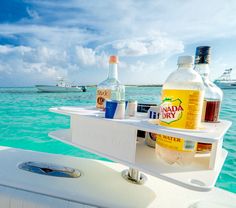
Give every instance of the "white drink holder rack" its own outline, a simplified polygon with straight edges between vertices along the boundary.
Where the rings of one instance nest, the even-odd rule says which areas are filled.
[[[128,166],[136,170],[139,170],[168,181],[192,189],[205,191],[213,188],[223,165],[227,155],[227,151],[222,149],[223,137],[231,125],[231,121],[220,120],[220,123],[202,123],[202,130],[183,130],[163,127],[151,123],[146,113],[138,113],[134,118],[121,119],[108,119],[104,118],[104,112],[97,110],[93,107],[60,107],[56,108],[51,108],[49,111],[70,116],[70,129],[59,130],[49,133],[49,136],[88,151],[99,155]],[[171,165],[164,163],[156,154],[154,148],[151,148],[146,145],[143,138],[137,138],[137,130],[139,130],[161,134],[182,138],[198,142],[208,143],[212,143],[212,149],[210,154],[196,154],[191,165],[187,166]]]

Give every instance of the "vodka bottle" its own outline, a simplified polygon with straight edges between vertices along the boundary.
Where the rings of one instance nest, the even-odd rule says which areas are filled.
[[[96,99],[96,107],[100,109],[104,109],[105,107],[105,101],[106,99],[119,100],[124,100],[125,98],[125,86],[119,83],[121,82],[118,79],[117,64],[118,66],[118,57],[113,55],[114,56],[110,56],[109,61],[109,70],[107,79],[102,82],[97,86]]]
[[[166,81],[163,85],[162,92],[162,102],[160,108],[159,125],[175,128],[188,129],[197,129],[200,127],[202,107],[203,101],[204,92],[204,88],[202,80],[200,76],[197,72],[193,70],[193,56],[180,56],[178,60],[178,69],[170,74]],[[189,164],[193,160],[196,150],[197,143],[193,141],[182,138],[177,138],[165,135],[158,135],[156,145],[156,151],[159,156],[163,159],[170,164],[177,163],[181,165],[185,165]]]
[[[204,85],[205,92],[203,106],[202,116],[201,120],[204,122],[218,122],[220,110],[221,102],[222,102],[223,94],[222,90],[218,87],[212,82],[210,81],[209,76],[210,70],[209,66],[210,60],[210,55],[211,55],[209,46],[200,46],[196,48],[195,61],[195,65],[194,69],[201,75]],[[198,143],[198,152],[207,152],[211,150],[211,144],[205,143]]]

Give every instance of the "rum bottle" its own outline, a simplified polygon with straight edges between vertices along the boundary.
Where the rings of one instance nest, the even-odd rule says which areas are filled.
[[[201,75],[204,85],[205,93],[204,98],[202,115],[201,120],[204,122],[218,122],[220,110],[221,102],[222,102],[223,94],[222,90],[218,87],[212,82],[210,81],[209,76],[210,70],[209,66],[210,62],[211,50],[210,46],[200,46],[196,48],[195,61],[195,65],[194,69]],[[204,143],[198,143],[198,147],[197,148],[198,152],[209,152],[211,149],[212,144]]]
[[[117,70],[118,66],[118,57],[113,55],[109,57],[109,70],[107,79],[102,82],[99,85],[98,83],[96,94],[96,107],[100,109],[104,109],[105,108],[104,104],[106,99],[119,100],[124,100],[125,98],[125,86],[121,84],[119,80],[118,79],[118,74]]]

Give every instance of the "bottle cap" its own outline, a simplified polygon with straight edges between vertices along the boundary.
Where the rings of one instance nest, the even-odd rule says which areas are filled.
[[[118,56],[112,55],[111,57],[110,55],[109,62],[110,63],[118,63]]]
[[[193,63],[193,59],[194,61],[193,56],[179,56],[178,59],[178,65],[183,65],[187,64],[188,65],[192,65]]]
[[[196,48],[195,59],[195,64],[206,64],[210,63],[210,61],[211,47],[209,46],[199,46]]]

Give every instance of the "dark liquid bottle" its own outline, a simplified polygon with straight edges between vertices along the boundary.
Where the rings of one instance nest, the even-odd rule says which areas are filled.
[[[210,71],[209,67],[210,59],[210,47],[208,46],[200,46],[196,48],[195,63],[195,67],[194,69],[201,75],[204,85],[205,92],[204,99],[202,115],[202,122],[218,122],[219,120],[219,116],[220,110],[223,94],[222,90],[218,87],[212,82],[210,81],[209,76]],[[200,152],[207,152],[211,151],[212,145],[208,143],[198,143],[197,147],[197,151]]]
[[[205,100],[204,103],[203,107],[204,109],[202,115],[205,122],[218,122],[220,107],[221,102],[220,100],[212,101]]]

